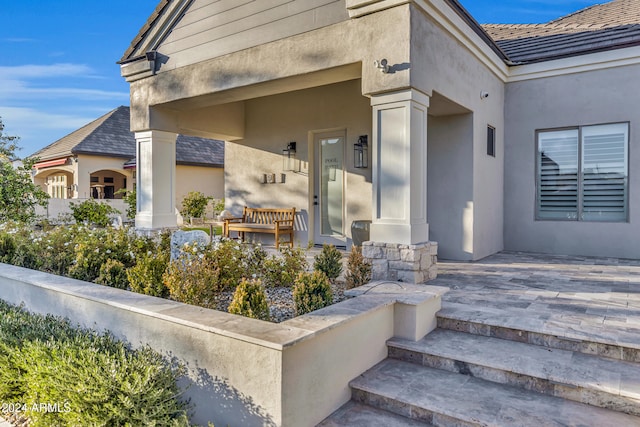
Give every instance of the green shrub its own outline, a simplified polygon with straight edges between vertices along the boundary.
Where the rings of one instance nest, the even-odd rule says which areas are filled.
[[[100,274],[100,267],[110,259],[118,260],[126,266],[132,266],[135,255],[130,248],[129,238],[126,231],[110,228],[91,230],[84,227],[79,231],[74,244],[74,252],[75,258],[72,265],[69,269],[69,276],[76,279],[87,281],[95,281]]]
[[[128,219],[134,219],[137,213],[137,195],[135,189],[131,190],[127,190],[122,188],[115,192],[116,196],[122,194],[122,198],[127,206],[126,215]]]
[[[128,289],[128,277],[126,272],[126,268],[122,262],[112,259],[108,259],[100,268],[98,277],[96,278],[95,283],[120,289]]]
[[[77,223],[85,223],[93,224],[104,227],[110,224],[110,220],[109,215],[116,214],[121,214],[118,210],[109,205],[107,202],[101,203],[93,199],[88,199],[78,204],[74,203],[70,203],[70,207],[73,217]]]
[[[372,276],[372,267],[371,263],[363,257],[361,247],[353,245],[347,263],[347,270],[345,273],[346,288],[349,289],[364,285],[370,281]]]
[[[15,239],[12,235],[6,232],[0,232],[0,262],[5,263],[11,263],[14,257],[17,247]]]
[[[234,293],[233,299],[228,308],[228,313],[236,314],[252,318],[268,321],[270,320],[270,314],[266,296],[260,280],[249,280],[243,279],[237,287]]]
[[[332,304],[333,299],[330,282],[326,275],[322,272],[318,271],[311,273],[300,273],[295,282],[295,286],[293,290],[293,295],[296,315],[300,315],[314,311]]]
[[[146,254],[137,259],[137,263],[126,271],[130,289],[135,292],[158,297],[167,297],[169,292],[163,281],[163,276],[168,266],[168,257],[163,254],[156,255],[154,254]]]
[[[259,272],[261,260],[264,256],[262,249],[258,246],[254,246],[249,244],[242,244],[228,239],[224,239],[205,251],[204,256],[210,259],[213,265],[219,269],[219,288],[226,290],[234,290],[244,277],[250,277]]]
[[[171,298],[181,302],[208,308],[216,308],[216,298],[221,290],[220,273],[220,269],[216,266],[211,257],[187,256],[183,255],[179,259],[172,261],[163,276],[163,282],[167,289]]]
[[[221,199],[212,199],[212,207],[214,216],[216,216],[220,214],[225,208],[225,199],[223,198]]]
[[[342,271],[342,255],[338,249],[333,245],[323,244],[322,251],[314,257],[314,270],[323,272],[331,280],[333,280],[339,276]]]
[[[305,271],[308,267],[305,251],[301,247],[293,248],[285,247],[280,249],[280,255],[272,255],[268,258],[264,259],[263,263],[262,274],[266,286],[277,287],[293,287],[296,279],[300,273]]]
[[[181,214],[186,218],[201,218],[205,215],[206,208],[211,198],[206,196],[202,193],[197,191],[190,191],[184,198],[182,202],[182,207]]]
[[[118,426],[131,425],[188,426],[188,405],[180,399],[181,391],[177,385],[177,379],[186,373],[183,366],[173,365],[149,347],[134,350],[111,336],[73,327],[66,320],[50,316],[33,315],[19,308],[0,302],[0,362],[3,368],[0,372],[0,400],[4,402],[21,402],[26,404],[29,426]],[[31,410],[33,406],[44,402],[57,405],[52,411]],[[8,385],[5,379],[11,380]]]
[[[42,234],[42,239],[39,245],[42,263],[39,270],[59,275],[68,275],[69,271],[75,259],[75,242],[80,227],[72,226],[70,227],[53,227]]]
[[[26,240],[20,240],[18,243],[11,263],[17,266],[36,270],[40,270],[44,262],[38,247],[39,240],[30,241]]]

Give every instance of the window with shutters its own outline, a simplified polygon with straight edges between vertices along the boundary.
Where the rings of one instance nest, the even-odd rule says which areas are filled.
[[[536,220],[569,220],[623,222],[628,219],[628,145],[629,127],[628,123],[617,123],[556,130],[541,131],[537,132],[537,169]]]

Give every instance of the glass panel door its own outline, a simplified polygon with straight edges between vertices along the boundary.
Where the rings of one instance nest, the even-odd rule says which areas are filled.
[[[314,242],[319,244],[326,243],[345,245],[344,220],[344,182],[345,178],[344,163],[344,132],[332,134],[324,134],[316,136],[315,143],[317,150],[315,185],[315,194],[314,201],[317,203],[315,207],[315,233]]]

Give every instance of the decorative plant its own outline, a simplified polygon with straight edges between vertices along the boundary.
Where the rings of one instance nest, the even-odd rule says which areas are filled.
[[[321,252],[314,257],[314,270],[323,272],[331,281],[335,280],[339,276],[343,269],[342,262],[342,255],[338,249],[333,245],[324,244]]]
[[[163,297],[167,297],[169,292],[163,281],[163,277],[168,265],[168,257],[163,254],[159,256],[156,254],[148,253],[139,258],[134,266],[127,270],[127,276],[130,287],[132,291],[148,295]]]
[[[223,198],[221,199],[212,199],[212,204],[213,212],[214,216],[218,216],[225,208],[225,199]]]
[[[211,198],[206,196],[202,193],[197,191],[190,191],[184,198],[182,202],[182,210],[181,212],[184,217],[195,218],[201,218],[205,215],[206,208]]]
[[[353,245],[347,261],[347,270],[345,273],[346,288],[349,289],[363,285],[369,282],[372,276],[372,267],[371,262],[365,259],[362,254],[362,247]]]
[[[110,224],[110,220],[109,215],[120,214],[118,210],[109,205],[107,202],[101,203],[93,199],[88,199],[78,204],[71,202],[70,207],[73,217],[77,223],[85,223],[93,224],[104,227]]]
[[[122,194],[124,202],[127,204],[126,216],[130,219],[134,219],[136,215],[137,211],[137,194],[135,189],[131,190],[127,190],[123,188],[115,192],[116,195]]]
[[[125,265],[120,261],[112,259],[108,259],[100,268],[98,276],[95,281],[96,283],[121,289],[128,289],[128,279]]]
[[[168,289],[170,297],[175,300],[188,304],[196,305],[207,308],[216,308],[216,298],[221,290],[220,275],[220,269],[216,266],[211,257],[205,257],[202,253],[195,256],[184,254],[179,258],[171,262],[167,270],[163,276],[163,283]]]
[[[236,314],[248,317],[267,321],[270,320],[270,314],[266,296],[260,280],[251,280],[243,279],[237,287],[234,293],[233,299],[228,308],[228,313]]]
[[[301,273],[296,280],[293,292],[294,302],[296,314],[300,315],[314,311],[332,304],[333,299],[330,282],[326,275],[320,271],[315,271],[312,273]]]
[[[126,343],[116,340],[112,335],[78,328],[65,319],[28,313],[24,309],[0,302],[0,398],[1,402],[19,402],[26,409],[20,413],[25,415],[30,426],[146,425],[165,426],[188,426],[189,404],[180,399],[182,392],[176,381],[187,372],[185,367],[168,360],[148,346],[133,349]],[[42,411],[38,409],[43,402],[54,406],[55,410]]]
[[[282,247],[279,255],[272,255],[263,261],[263,269],[262,273],[266,286],[277,287],[293,287],[296,277],[307,269],[308,265],[305,251],[299,247],[296,248]]]

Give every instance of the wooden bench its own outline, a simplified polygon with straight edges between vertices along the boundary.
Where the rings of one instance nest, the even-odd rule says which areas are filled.
[[[266,233],[275,235],[275,240],[276,248],[279,248],[281,235],[289,235],[289,241],[282,243],[286,243],[293,247],[295,208],[287,209],[253,208],[244,206],[242,217],[228,218],[224,219],[224,236],[228,238],[231,231],[235,231],[239,233],[239,237],[244,241],[245,232],[254,233]]]

